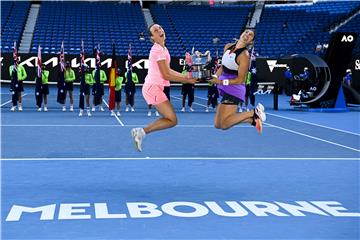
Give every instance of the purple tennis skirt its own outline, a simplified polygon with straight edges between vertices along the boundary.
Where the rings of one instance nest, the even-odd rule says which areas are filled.
[[[246,89],[244,82],[243,84],[229,85],[228,86],[222,85],[217,85],[218,90],[220,95],[223,96],[225,92],[226,93],[233,96],[238,98],[243,101],[245,101],[245,97]],[[229,79],[229,80],[233,79],[237,77],[237,75],[223,72],[220,76],[219,79],[220,80]]]

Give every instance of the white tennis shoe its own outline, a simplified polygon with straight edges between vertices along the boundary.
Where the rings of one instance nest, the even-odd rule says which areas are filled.
[[[135,128],[131,129],[131,134],[133,138],[135,145],[135,146],[138,151],[142,151],[142,142],[145,137],[146,133],[145,132],[143,129],[144,128]]]
[[[265,108],[264,107],[261,103],[258,103],[255,109],[255,112],[256,114],[262,122],[265,122],[266,120]]]

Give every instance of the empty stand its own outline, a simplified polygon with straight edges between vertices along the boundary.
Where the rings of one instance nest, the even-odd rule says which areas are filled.
[[[282,5],[266,5],[260,22],[257,26],[257,40],[256,47],[262,56],[278,57],[285,54],[306,53],[313,53],[317,43],[327,43],[329,40],[329,31],[332,26],[337,24],[349,15],[348,14],[360,6],[360,2],[356,1],[332,1],[328,2],[320,1],[314,4]]]
[[[28,2],[14,2],[2,1],[1,4],[1,52],[13,52],[13,47],[14,41],[17,41],[18,45],[25,25],[30,5]]]
[[[101,51],[111,55],[112,52],[112,42],[114,41],[116,45],[116,51],[118,55],[126,55],[129,43],[132,43],[132,50],[134,55],[147,55],[151,44],[147,41],[139,41],[139,35],[140,31],[146,33],[146,26],[140,6],[137,4],[132,4],[113,2],[69,2],[65,1],[60,4],[57,2],[42,2],[32,44],[31,52],[36,52],[37,47],[40,43],[46,53],[58,53],[61,43],[64,39],[65,51],[68,53],[79,53],[82,38],[84,40],[85,50],[86,54],[92,54],[94,48],[100,43]]]

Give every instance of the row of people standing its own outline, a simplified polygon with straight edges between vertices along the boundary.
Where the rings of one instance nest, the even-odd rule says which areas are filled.
[[[120,112],[122,93],[121,95],[122,87],[123,83],[125,83],[126,105],[126,111],[130,111],[130,107],[132,112],[134,112],[135,94],[136,90],[135,85],[139,82],[138,77],[136,73],[132,72],[132,77],[131,81],[127,81],[127,74],[124,74],[123,78],[121,70],[119,67],[117,70],[117,76],[115,82],[115,111],[111,111],[111,116],[116,116],[114,115],[121,116]],[[87,115],[91,117],[90,106],[90,93],[95,96],[95,76],[96,70],[91,71],[90,67],[85,64],[85,94]],[[99,106],[99,111],[105,111],[102,104],[103,100],[104,92],[104,85],[107,81],[107,77],[104,70],[100,70],[100,88],[101,102]],[[91,112],[96,112],[95,101],[95,97],[93,97],[92,106]],[[83,116],[83,109],[80,109],[79,116]]]
[[[134,112],[135,98],[136,89],[135,84],[139,83],[138,75],[132,71],[132,81],[127,81],[127,74],[122,75],[120,67],[117,71],[116,87],[115,88],[116,115],[120,117],[121,92],[123,83],[125,83],[126,105],[125,112],[131,111]],[[71,67],[70,62],[66,62],[64,74],[65,86],[65,101],[62,105],[62,111],[67,111],[66,100],[69,99],[69,111],[74,111],[74,96],[73,92],[76,79],[75,71]],[[90,103],[90,96],[94,94],[95,72],[96,70],[91,71],[89,66],[85,65],[85,94],[86,112],[88,116],[93,115],[90,113],[96,111],[94,100]],[[46,69],[45,65],[42,65],[42,84],[40,93],[43,99],[42,104],[38,106],[38,111],[48,111],[48,103],[49,87],[48,85],[50,72]],[[192,105],[194,101],[195,84],[183,84],[181,93],[183,97],[182,102],[182,107],[181,111],[185,112],[185,107],[186,99],[188,99],[189,111],[194,112]],[[25,68],[19,64],[17,71],[17,74],[19,83],[17,87],[18,106],[18,110],[22,112],[22,92],[24,91],[23,82],[27,78],[27,74]],[[206,109],[207,113],[210,105],[215,109],[217,105],[218,94],[216,85],[209,83],[208,96],[208,106]],[[100,93],[102,97],[104,94],[104,85],[107,81],[107,77],[104,70],[100,70]],[[170,100],[170,86],[166,86],[163,91]],[[102,112],[105,111],[103,105],[101,103],[98,110]],[[151,104],[148,107],[148,116],[151,116]],[[84,109],[80,109],[79,116],[84,115]],[[13,70],[13,66],[10,66],[10,76],[12,76]],[[16,106],[14,104],[10,111],[16,111]],[[157,110],[154,115],[159,116]],[[187,72],[183,70],[183,74],[187,74]],[[91,110],[90,112],[90,107],[92,104]]]
[[[136,89],[135,84],[139,83],[138,77],[136,73],[132,71],[132,77],[131,81],[127,81],[127,73],[122,77],[121,69],[117,69],[118,76],[116,80],[116,104],[117,114],[120,115],[120,108],[122,84],[125,83],[126,105],[126,111],[135,111],[134,106]],[[22,112],[22,94],[24,91],[23,81],[27,80],[27,74],[25,68],[21,65],[16,65],[16,71],[14,71],[14,65],[10,65],[9,70],[11,79],[14,72],[17,76],[17,83],[13,86],[11,86],[11,91],[15,93],[13,95],[11,111],[16,111],[16,109]],[[64,82],[65,100],[62,106],[62,111],[67,111],[66,103],[66,99],[69,98],[69,111],[74,111],[74,96],[73,92],[74,88],[73,86],[76,79],[75,71],[71,67],[70,62],[66,62],[64,74]],[[41,80],[41,85],[40,90],[36,94],[41,94],[41,101],[36,101],[38,111],[48,111],[49,79],[50,72],[46,69],[45,65],[42,65]],[[87,115],[91,117],[90,106],[90,94],[94,95],[95,89],[94,82],[95,84],[95,70],[91,71],[89,66],[85,65],[85,87],[84,91],[86,104]],[[104,85],[107,81],[107,77],[104,70],[100,70],[100,86],[101,104],[103,101],[104,89]],[[95,98],[93,98],[91,111],[96,111],[95,104]],[[105,111],[103,105],[99,104],[99,111]],[[84,109],[80,109],[79,115],[82,116]]]
[[[132,112],[134,112],[135,96],[136,89],[135,84],[139,83],[138,77],[136,73],[132,72],[130,81],[128,81],[126,72],[123,77],[120,67],[117,70],[117,77],[115,81],[115,111],[112,111],[111,114],[113,116],[115,115],[120,116],[121,93],[123,83],[125,83],[126,105],[126,113],[131,109]],[[94,96],[96,91],[95,84],[95,79],[96,69],[92,71],[89,66],[85,65],[85,94],[87,115],[91,117],[90,106],[90,90],[93,96]],[[101,95],[99,107],[99,111],[105,111],[103,107],[104,85],[108,81],[106,74],[104,70],[100,70],[100,95]],[[94,112],[96,111],[95,102],[95,97],[93,98],[91,111]],[[80,109],[79,116],[83,116],[83,109]]]
[[[121,92],[123,83],[125,83],[126,105],[125,111],[135,111],[135,97],[136,89],[135,84],[139,83],[138,75],[132,71],[132,81],[127,81],[127,74],[122,75],[120,67],[117,71],[117,76],[115,90],[115,112],[112,112],[112,115],[120,116],[121,99],[122,97]],[[94,94],[95,89],[94,80],[96,70],[91,70],[89,66],[85,65],[85,94],[86,112],[88,116],[92,116],[91,112],[96,112],[95,103],[95,97],[90,104],[90,96]],[[67,111],[66,102],[66,98],[69,98],[69,111],[74,111],[74,103],[73,84],[76,79],[75,71],[71,67],[70,62],[67,62],[64,74],[65,84],[65,102],[62,106],[62,111]],[[181,111],[186,112],[186,100],[190,112],[194,112],[193,106],[195,95],[195,84],[185,83],[181,87],[182,101],[182,106]],[[49,94],[49,88],[48,84],[49,78],[49,72],[42,64],[42,85],[40,94],[42,95],[43,101],[43,110],[41,105],[38,105],[38,111],[48,111],[47,102],[47,97]],[[219,95],[216,85],[210,82],[208,85],[207,102],[207,106],[204,110],[208,113],[210,109],[217,109]],[[251,81],[252,76],[255,76],[256,69],[254,66],[248,74],[246,82],[247,90],[245,106],[248,110],[248,98],[250,98],[251,105],[254,106],[255,98],[253,94],[253,83],[256,81]],[[18,92],[19,111],[22,111],[22,103],[21,94],[24,90],[22,82],[27,78],[27,75],[24,67],[20,65],[18,67],[17,73],[19,81]],[[107,77],[104,70],[100,70],[100,86],[101,102],[103,102],[104,89],[104,85],[107,81]],[[170,86],[165,86],[164,91],[169,100],[170,98]],[[152,115],[151,111],[152,106],[148,104],[148,116]],[[103,105],[99,104],[99,111],[105,111]],[[83,116],[84,112],[84,109],[80,109],[79,116]],[[13,65],[10,68],[10,76],[12,75]],[[188,73],[185,69],[182,74],[187,75]],[[242,103],[239,108],[240,113],[242,110]],[[159,114],[156,110],[154,115],[159,116]],[[15,111],[15,105],[10,110]]]
[[[68,96],[69,99],[69,111],[74,111],[74,98],[73,91],[74,89],[73,84],[76,79],[75,71],[71,67],[70,62],[67,62],[65,68],[64,74],[64,78],[65,84],[64,83],[65,99],[62,105],[62,111],[67,111],[66,104],[66,100]],[[46,111],[48,110],[47,105],[47,95],[49,95],[49,89],[48,85],[49,73],[45,68],[45,64],[42,67],[42,82],[39,93],[43,96],[43,101],[39,101],[39,105],[37,102],[38,111],[42,111],[42,106],[41,102],[43,102],[43,110]],[[90,109],[90,90],[94,82],[93,79],[95,72],[94,70],[91,74],[89,67],[85,66],[85,95],[87,111],[89,116],[91,116]],[[107,76],[102,69],[100,73],[101,93],[101,98],[104,94],[104,84],[107,80]],[[98,110],[104,111],[104,110],[101,104]],[[82,115],[83,109],[80,109],[79,115]],[[95,111],[94,106],[93,109]],[[58,85],[59,88],[59,82]]]

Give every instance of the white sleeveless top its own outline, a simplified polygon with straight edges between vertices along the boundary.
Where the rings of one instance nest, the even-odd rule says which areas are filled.
[[[230,53],[233,49],[235,46],[235,44],[233,45],[227,49],[223,55],[222,60],[222,66],[225,67],[226,70],[234,71],[238,71],[239,64],[236,61],[237,57],[247,48],[242,48],[238,49],[234,52]]]

